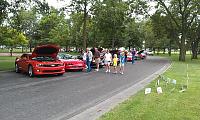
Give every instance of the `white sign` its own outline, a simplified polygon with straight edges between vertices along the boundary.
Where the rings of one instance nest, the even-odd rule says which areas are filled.
[[[158,94],[162,93],[162,88],[161,87],[157,87],[157,92]]]
[[[145,90],[145,94],[150,94],[151,92],[151,88],[146,88]]]
[[[176,80],[173,79],[172,82],[172,84],[176,84]]]

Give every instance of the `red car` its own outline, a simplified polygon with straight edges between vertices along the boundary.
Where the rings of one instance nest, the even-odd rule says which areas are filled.
[[[60,61],[64,62],[65,66],[65,70],[84,70],[86,67],[85,63],[84,62],[84,61],[77,59],[71,55],[67,54],[61,54],[63,53],[59,54],[57,55],[59,56],[57,56],[59,60],[62,60]]]
[[[15,70],[17,73],[20,72],[24,72],[28,73],[29,76],[32,77],[36,75],[53,74],[63,75],[65,72],[65,67],[63,62],[57,59],[57,55],[59,51],[59,47],[54,45],[43,45],[41,46],[37,46],[32,53],[33,54],[23,54],[20,58],[16,58],[15,63]]]
[[[145,59],[146,57],[146,53],[145,55],[144,50],[143,50],[136,52],[135,56],[135,60],[141,59]],[[127,55],[127,61],[132,61],[132,53],[130,51]]]

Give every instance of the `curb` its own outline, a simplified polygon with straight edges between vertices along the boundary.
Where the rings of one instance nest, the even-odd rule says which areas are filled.
[[[6,71],[0,71],[0,73],[12,72],[14,72],[14,70],[10,70]]]
[[[161,74],[162,74],[170,68],[172,64],[172,62],[171,62],[167,64],[159,70],[154,73],[143,80],[135,84],[119,93],[100,103],[92,107],[87,109],[81,113],[74,116],[68,119],[63,117],[62,120],[95,120],[97,119],[104,114],[108,112],[120,103],[121,103],[126,100],[131,96],[132,96],[137,93],[137,92],[141,90],[147,85]],[[60,119],[55,119],[58,120]]]

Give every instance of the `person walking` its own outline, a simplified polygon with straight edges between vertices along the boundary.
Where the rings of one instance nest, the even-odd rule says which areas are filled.
[[[134,50],[133,48],[131,52],[132,54],[132,64],[136,63],[135,62],[135,58],[136,50],[134,47]]]
[[[117,63],[118,61],[117,54],[114,54],[113,62],[114,72],[115,73],[117,73]]]
[[[109,54],[109,50],[106,50],[106,52],[104,56],[104,60],[106,67],[106,72],[110,72],[110,64],[112,60],[112,56],[110,52]]]
[[[120,57],[120,73],[123,74],[124,74],[124,70],[125,60],[125,53],[123,52],[121,52]]]
[[[96,71],[99,71],[100,57],[100,53],[97,48],[95,48],[94,59],[95,59],[96,67]]]

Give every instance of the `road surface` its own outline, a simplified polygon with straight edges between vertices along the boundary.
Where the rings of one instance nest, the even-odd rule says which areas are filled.
[[[160,69],[167,64],[169,64],[169,60],[164,58],[156,57],[149,57],[145,60],[136,61],[136,64],[127,63],[125,66],[125,72],[122,76],[121,74],[105,73],[105,69],[102,69],[98,72],[93,71],[89,73],[83,72],[67,72],[62,76],[42,76],[38,77],[30,78],[25,74],[21,74],[10,72],[0,73],[0,120],[54,120],[58,118],[63,119],[71,118],[73,116],[83,111],[88,108],[93,106],[103,101],[138,82],[144,79]],[[65,118],[60,118],[60,116],[65,116]]]

